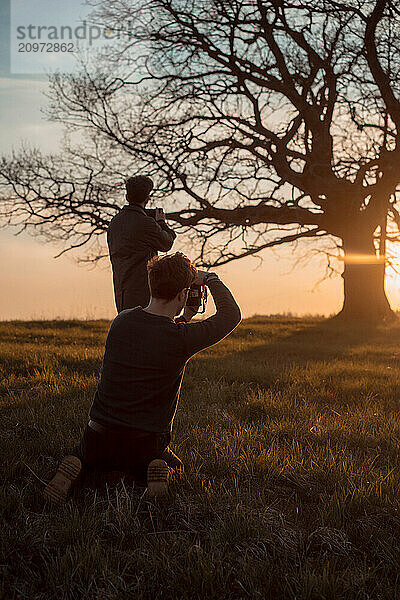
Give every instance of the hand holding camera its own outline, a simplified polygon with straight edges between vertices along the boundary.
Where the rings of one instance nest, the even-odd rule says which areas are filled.
[[[205,281],[209,274],[209,272],[200,270],[197,270],[197,274],[195,279],[193,283],[196,285],[205,285]]]
[[[161,221],[165,221],[166,219],[165,214],[163,208],[157,207],[155,208],[145,208],[145,212],[146,212],[148,216],[150,216],[158,222]]]
[[[155,208],[155,219],[157,222],[160,221],[165,221],[165,214],[163,208]]]
[[[189,289],[188,296],[184,313],[185,318],[191,319],[197,312],[204,313],[206,308],[207,298],[207,291],[206,284],[207,280],[210,275],[217,276],[214,274],[206,271],[198,270],[195,280]]]

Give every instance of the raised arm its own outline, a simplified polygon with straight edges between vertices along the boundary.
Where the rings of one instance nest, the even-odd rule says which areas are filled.
[[[216,274],[211,273],[206,280],[206,283],[214,300],[216,308],[216,313],[204,321],[191,323],[181,323],[182,331],[186,352],[189,357],[201,350],[216,343],[228,335],[239,323],[241,319],[241,314],[240,309],[229,290],[223,283]]]
[[[156,222],[153,218],[146,219],[146,225],[143,237],[144,243],[148,244],[152,249],[162,251],[167,251],[171,249],[175,239],[176,235],[174,231],[168,227],[168,225],[163,221]]]

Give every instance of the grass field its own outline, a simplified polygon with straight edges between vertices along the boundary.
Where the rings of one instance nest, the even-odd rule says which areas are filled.
[[[325,321],[257,318],[247,320],[227,340],[195,357],[187,367],[175,426],[173,447],[187,465],[183,481],[174,483],[168,503],[149,503],[141,490],[123,482],[83,488],[64,506],[53,510],[42,502],[40,480],[49,480],[57,463],[78,442],[97,381],[108,322],[28,322],[0,323],[1,472],[0,599],[14,599],[205,599],[394,599],[400,597],[399,449],[400,445],[399,398],[400,325],[347,329]]]

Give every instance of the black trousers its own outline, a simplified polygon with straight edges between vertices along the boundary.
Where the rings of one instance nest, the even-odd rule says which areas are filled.
[[[133,475],[135,479],[142,481],[146,480],[147,469],[148,465],[153,459],[162,458],[170,442],[170,433],[156,433],[122,428],[114,429],[108,429],[101,433],[86,425],[78,453],[84,465],[90,469],[101,471],[120,471]]]

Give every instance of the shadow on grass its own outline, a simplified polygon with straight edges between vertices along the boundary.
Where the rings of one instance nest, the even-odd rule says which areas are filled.
[[[400,352],[388,350],[388,343],[400,349],[400,320],[397,326],[369,325],[362,324],[346,325],[333,320],[327,320],[315,323],[295,322],[283,322],[281,326],[286,326],[286,330],[278,331],[267,341],[261,341],[259,331],[257,336],[258,340],[252,343],[255,331],[251,327],[252,323],[250,319],[244,325],[231,335],[231,339],[251,344],[251,346],[240,349],[233,347],[233,352],[218,357],[218,371],[223,370],[225,364],[234,359],[241,358],[247,362],[264,362],[267,369],[268,363],[275,368],[278,361],[281,368],[297,366],[302,366],[311,362],[331,361],[343,358],[353,354],[356,359],[358,355],[371,359],[378,363],[386,364],[392,360],[398,360]],[[196,357],[203,363],[216,363],[213,353]],[[269,331],[265,331],[265,335],[269,335]],[[296,327],[291,331],[290,326]],[[385,351],[381,348],[386,345]]]

